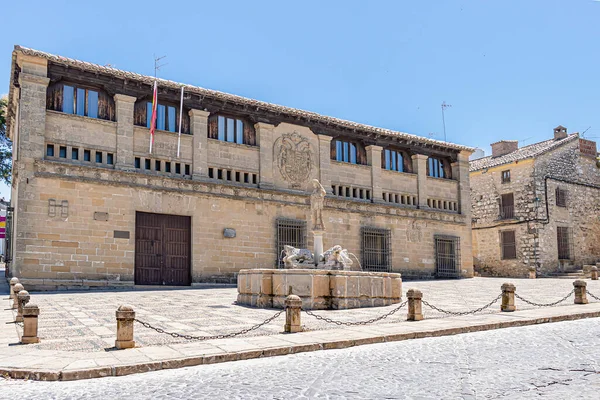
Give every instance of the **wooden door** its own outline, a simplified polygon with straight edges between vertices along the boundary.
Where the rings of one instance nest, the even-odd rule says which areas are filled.
[[[136,217],[135,283],[142,285],[189,285],[191,281],[190,266],[191,240],[190,217],[137,212]]]

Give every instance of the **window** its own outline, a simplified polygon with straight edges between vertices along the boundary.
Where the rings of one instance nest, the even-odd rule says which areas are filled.
[[[500,213],[500,219],[509,219],[514,218],[514,196],[512,192],[507,194],[501,194]]]
[[[230,142],[239,144],[243,144],[244,142],[243,138],[244,134],[244,122],[241,120],[223,116],[217,116],[217,138],[218,140]]]
[[[405,155],[403,152],[386,149],[384,152],[383,167],[387,170],[402,172],[410,172],[405,170],[405,164],[408,160],[405,159]]]
[[[64,146],[60,146],[59,149],[59,157],[62,158],[66,158],[67,156],[67,148]]]
[[[562,189],[557,187],[555,191],[556,201],[556,205],[560,207],[566,207],[567,205],[567,190]]]
[[[181,174],[181,165],[180,163],[176,163],[175,166],[175,173],[177,174]]]
[[[441,235],[434,235],[435,249],[435,259],[436,277],[441,278],[460,278],[460,267],[461,263],[460,250],[460,237]]]
[[[364,270],[380,272],[389,272],[391,269],[391,231],[388,229],[375,228],[369,227],[361,227],[361,254],[362,258],[361,263]]]
[[[335,142],[335,160],[337,161],[346,162],[354,164],[357,164],[357,157],[358,153],[356,144],[349,142],[337,140]]]
[[[557,227],[557,236],[558,252],[558,256],[559,260],[570,260],[572,255],[570,235],[570,231],[568,227]]]
[[[501,237],[501,258],[506,260],[507,259],[516,259],[517,257],[516,250],[516,246],[515,231],[500,231]]]
[[[502,183],[509,183],[510,181],[510,170],[504,170],[506,171],[502,171],[501,175],[502,173],[501,179]]]
[[[159,160],[155,160],[155,171],[161,171],[161,161]]]
[[[98,101],[99,95],[98,91],[82,88],[78,88],[68,85],[63,86],[62,110],[64,113],[73,114],[90,117],[91,118],[98,118]]]
[[[187,164],[185,166],[185,175],[190,176],[190,166],[191,165]]]
[[[146,170],[150,170],[151,168],[151,160],[149,159],[145,159],[145,168]]]
[[[166,162],[165,165],[165,172],[167,173],[171,173],[171,162]]]
[[[84,150],[84,161],[90,162],[91,160],[91,151],[89,150]]]
[[[282,254],[284,254],[284,246],[288,245],[297,248],[304,249],[307,247],[306,234],[306,221],[302,220],[289,219],[285,218],[279,218],[276,220],[277,234],[277,258],[276,263],[281,269],[283,266]]]
[[[156,116],[155,129],[168,131],[172,132],[176,132],[177,120],[177,108],[172,106],[167,106],[159,103],[157,106],[157,112]],[[152,117],[152,103],[147,101],[146,122],[146,127],[150,128]]]
[[[136,169],[140,169],[141,167],[141,159],[139,157],[135,157],[135,167]]]
[[[427,176],[438,178],[445,178],[450,179],[450,174],[448,168],[447,161],[440,158],[432,157],[428,157]]]
[[[48,143],[46,151],[46,156],[50,157],[54,157],[54,145]]]
[[[103,161],[103,157],[102,152],[97,152],[96,151],[95,156],[96,163],[102,163]]]
[[[74,160],[78,160],[79,158],[79,149],[77,148],[72,148],[72,159]]]
[[[106,163],[110,165],[112,165],[114,162],[114,155],[111,153],[107,153],[106,159]]]

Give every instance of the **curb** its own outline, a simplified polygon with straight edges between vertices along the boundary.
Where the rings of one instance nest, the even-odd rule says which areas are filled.
[[[244,360],[332,349],[340,349],[369,344],[400,341],[430,337],[437,337],[507,328],[600,317],[600,311],[591,311],[547,317],[542,317],[477,325],[467,325],[462,327],[425,330],[418,332],[412,332],[374,336],[356,339],[327,341],[322,339],[321,343],[301,344],[275,347],[258,350],[250,350],[214,355],[208,355],[122,365],[73,370],[45,370],[10,368],[0,368],[0,375],[8,378],[44,381],[67,381],[98,378],[112,376],[122,376],[153,371]]]

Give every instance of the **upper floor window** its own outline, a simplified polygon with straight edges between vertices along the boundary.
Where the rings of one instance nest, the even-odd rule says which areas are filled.
[[[159,102],[157,105],[157,112],[156,116],[155,129],[172,132],[179,132],[179,107],[174,105]],[[145,100],[136,102],[134,109],[134,124],[138,126],[145,126],[146,128],[150,128],[152,117],[152,103]],[[186,112],[182,113],[181,128],[181,132],[185,134],[189,134],[190,130],[189,116]]]
[[[556,203],[557,206],[562,207],[566,207],[567,205],[567,190],[562,189],[557,187],[555,191]]]
[[[450,167],[448,162],[446,159],[435,157],[429,157],[427,167],[427,175],[431,177],[440,178],[444,178],[451,179]]]
[[[209,118],[209,138],[215,139],[232,143],[251,145],[256,145],[256,137],[254,127],[243,119],[222,115],[214,115]]]
[[[341,140],[333,140],[331,147],[331,159],[342,162],[345,162],[355,164],[366,164],[366,153],[364,149],[360,144],[352,142]]]
[[[388,170],[402,172],[412,172],[411,163],[409,156],[405,152],[395,150],[385,149],[382,160],[382,167]]]
[[[515,217],[514,206],[514,197],[513,193],[508,193],[506,194],[502,194],[500,200],[500,219],[510,219]]]
[[[510,183],[510,170],[504,170],[506,171],[502,171],[501,182],[504,183]]]
[[[108,120],[115,120],[115,109],[113,99],[101,90],[78,85],[58,82],[49,86],[47,93],[47,108],[51,110],[93,118],[98,118]]]

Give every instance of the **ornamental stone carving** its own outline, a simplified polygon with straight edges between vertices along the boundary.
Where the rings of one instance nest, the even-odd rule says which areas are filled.
[[[310,177],[313,166],[314,154],[309,141],[305,138],[294,131],[293,133],[283,135],[277,139],[274,145],[274,150],[277,166],[283,178],[290,183],[291,187],[299,189],[305,186],[307,181]]]

